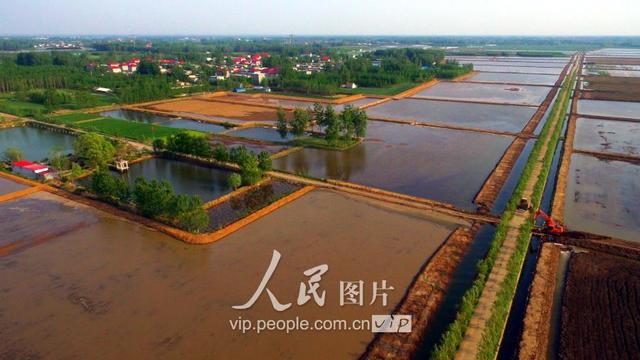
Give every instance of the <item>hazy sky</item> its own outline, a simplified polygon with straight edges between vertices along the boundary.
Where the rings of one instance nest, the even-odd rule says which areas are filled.
[[[640,35],[640,0],[541,0],[530,1],[514,0],[316,0],[136,0],[0,0],[0,34],[63,34],[67,35],[86,34],[144,34],[153,35],[176,34],[225,35],[236,34],[321,34],[459,35]]]

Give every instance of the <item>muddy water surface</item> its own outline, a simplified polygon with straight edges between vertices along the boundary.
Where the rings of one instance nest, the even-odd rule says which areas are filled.
[[[1,195],[21,190],[27,188],[27,186],[18,183],[7,179],[1,178],[0,179],[0,195]]]
[[[479,72],[468,80],[473,81],[491,82],[500,83],[529,84],[542,85],[554,85],[559,76],[555,75],[522,74],[501,73]]]
[[[565,205],[564,216],[567,227],[572,230],[583,231],[633,241],[640,241],[640,190],[640,165],[619,161],[600,160],[594,157],[577,154],[572,154],[571,163],[565,198]]]
[[[479,84],[460,82],[441,82],[431,87],[416,94],[414,97],[422,97],[452,99],[461,100],[484,101],[514,104],[533,105],[540,105],[550,89],[545,87],[536,87],[517,85]]]
[[[277,129],[273,128],[265,127],[250,127],[231,131],[226,133],[226,135],[258,140],[273,142],[287,142],[295,139],[295,136],[289,133],[283,138],[279,133]]]
[[[543,67],[521,66],[501,66],[479,65],[474,65],[474,70],[477,71],[496,72],[517,73],[540,74],[550,74],[559,75],[562,71],[562,67]]]
[[[584,118],[578,118],[574,142],[574,149],[598,152],[636,156],[640,156],[640,122],[629,122],[600,120]]]
[[[634,119],[640,120],[640,102],[607,101],[599,100],[586,100],[582,99],[578,101],[578,114],[615,117]]]
[[[416,99],[404,99],[400,100],[392,100],[365,110],[370,117],[390,118],[413,121],[421,121],[439,124],[500,131],[518,132],[522,130],[526,124],[536,112],[535,108],[515,106],[484,104],[462,103]]]
[[[245,333],[231,330],[228,320],[287,319],[370,319],[371,315],[389,313],[403,295],[418,270],[458,224],[427,217],[419,212],[407,212],[328,191],[315,191],[212,245],[190,246],[134,224],[98,214],[98,222],[21,252],[0,258],[0,353],[4,358],[125,359],[222,359],[253,358],[356,359],[373,337],[370,331],[330,331]],[[276,312],[264,293],[249,310],[234,310],[231,306],[244,304],[254,292],[269,264],[274,248],[283,255],[268,287],[280,302],[294,304],[283,313]],[[296,304],[300,283],[307,280],[304,270],[326,263],[330,269],[322,277],[319,288],[326,291],[324,308],[317,306],[313,300],[301,307]],[[339,306],[339,284],[341,280],[364,280],[366,306]],[[372,282],[382,280],[396,289],[388,292],[388,306],[382,306],[380,300],[369,306]]]
[[[513,139],[512,137],[491,135],[470,132],[370,121],[367,133],[367,138],[362,144],[345,151],[336,151],[307,148],[273,161],[273,168],[293,173],[301,173],[315,177],[342,180],[410,195],[451,203],[464,208],[473,209],[473,199]]]
[[[24,160],[36,161],[40,161],[48,157],[53,148],[61,150],[66,154],[71,153],[73,148],[74,136],[54,132],[43,129],[30,127],[18,127],[2,130],[0,130],[0,155],[8,148],[19,148],[23,153]]]
[[[130,165],[130,170],[122,174],[113,172],[127,181],[133,187],[136,177],[142,177],[148,180],[156,179],[159,180],[165,180],[172,184],[175,191],[180,194],[197,195],[201,197],[204,202],[209,201],[231,192],[233,190],[229,183],[229,178],[232,172],[224,169],[205,167],[175,160],[159,158],[154,158]]]

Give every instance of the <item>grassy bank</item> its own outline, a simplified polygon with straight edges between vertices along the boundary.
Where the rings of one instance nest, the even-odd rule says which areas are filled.
[[[330,142],[324,138],[320,137],[310,136],[295,139],[290,142],[291,145],[299,147],[309,147],[332,150],[346,150],[351,148],[361,143],[361,140],[353,139],[347,140],[339,139],[334,142]]]
[[[515,214],[517,204],[522,197],[528,181],[542,150],[543,142],[537,141],[533,148],[517,185],[497,228],[490,248],[485,258],[478,263],[478,274],[472,285],[463,296],[456,318],[443,335],[439,343],[431,354],[433,359],[453,359],[463,339],[487,280],[505,240],[510,222]],[[540,178],[545,179],[552,162],[547,162],[548,153],[553,159],[553,153],[562,128],[562,121],[557,122],[556,127],[552,129],[552,120],[558,116],[564,116],[564,112],[568,103],[568,98],[575,75],[565,80],[561,92],[553,106],[551,116],[545,124],[538,139],[543,139],[547,137],[550,131],[554,131],[546,153],[544,167],[537,182],[532,200],[532,204],[538,204],[544,185],[539,188]],[[492,329],[483,334],[483,346],[480,352],[484,359],[494,350],[494,355],[501,335],[500,319],[505,320],[509,310],[508,305],[514,292],[505,290],[500,292],[495,307],[502,308],[504,315],[496,314],[495,310],[487,329]],[[533,222],[532,215],[521,229],[521,233],[518,239],[518,247],[508,265],[510,269],[515,269],[518,255],[523,258],[527,248]],[[513,270],[513,275],[509,275],[502,286],[507,289],[511,287],[515,290],[519,270]]]

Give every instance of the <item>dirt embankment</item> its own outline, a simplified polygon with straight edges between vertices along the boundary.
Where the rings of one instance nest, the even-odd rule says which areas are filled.
[[[508,178],[514,165],[515,165],[527,142],[525,139],[520,138],[516,138],[509,147],[498,164],[476,196],[474,202],[487,212],[492,208],[494,202]]]
[[[551,214],[553,218],[561,222],[564,220],[564,205],[565,193],[567,185],[567,178],[569,173],[571,158],[573,151],[573,146],[577,123],[577,106],[581,91],[580,86],[576,86],[573,96],[571,106],[570,115],[567,121],[567,128],[563,146],[564,146],[559,170],[558,170],[556,187],[552,207]],[[580,69],[585,58],[582,57],[578,65]]]
[[[451,276],[464,255],[478,230],[480,225],[476,223],[471,228],[461,227],[455,230],[439,250],[426,264],[418,274],[399,305],[392,314],[412,315],[412,331],[408,333],[392,333],[378,334],[367,348],[361,359],[411,359],[420,345],[426,331],[430,325],[436,312],[445,296],[448,287],[451,282]]]
[[[554,295],[554,291],[557,285],[557,271],[562,247],[552,243],[547,243],[542,246],[536,267],[535,277],[530,289],[530,295],[527,306],[519,352],[519,358],[529,360],[546,359],[546,350],[549,346],[549,337],[551,329],[551,314],[553,309]]]
[[[636,358],[640,351],[640,261],[593,251],[574,252],[570,260],[562,307],[562,325],[558,357],[562,359],[629,359]]]
[[[600,76],[586,76],[582,78],[587,84],[583,87],[582,96],[583,99],[620,101],[625,101],[636,102],[640,101],[640,78],[634,77],[622,77]]]

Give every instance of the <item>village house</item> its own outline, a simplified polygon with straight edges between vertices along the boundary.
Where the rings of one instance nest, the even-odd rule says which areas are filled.
[[[38,180],[47,180],[51,178],[50,168],[47,165],[39,164],[28,161],[17,161],[12,164],[12,171],[17,174],[31,179]]]

